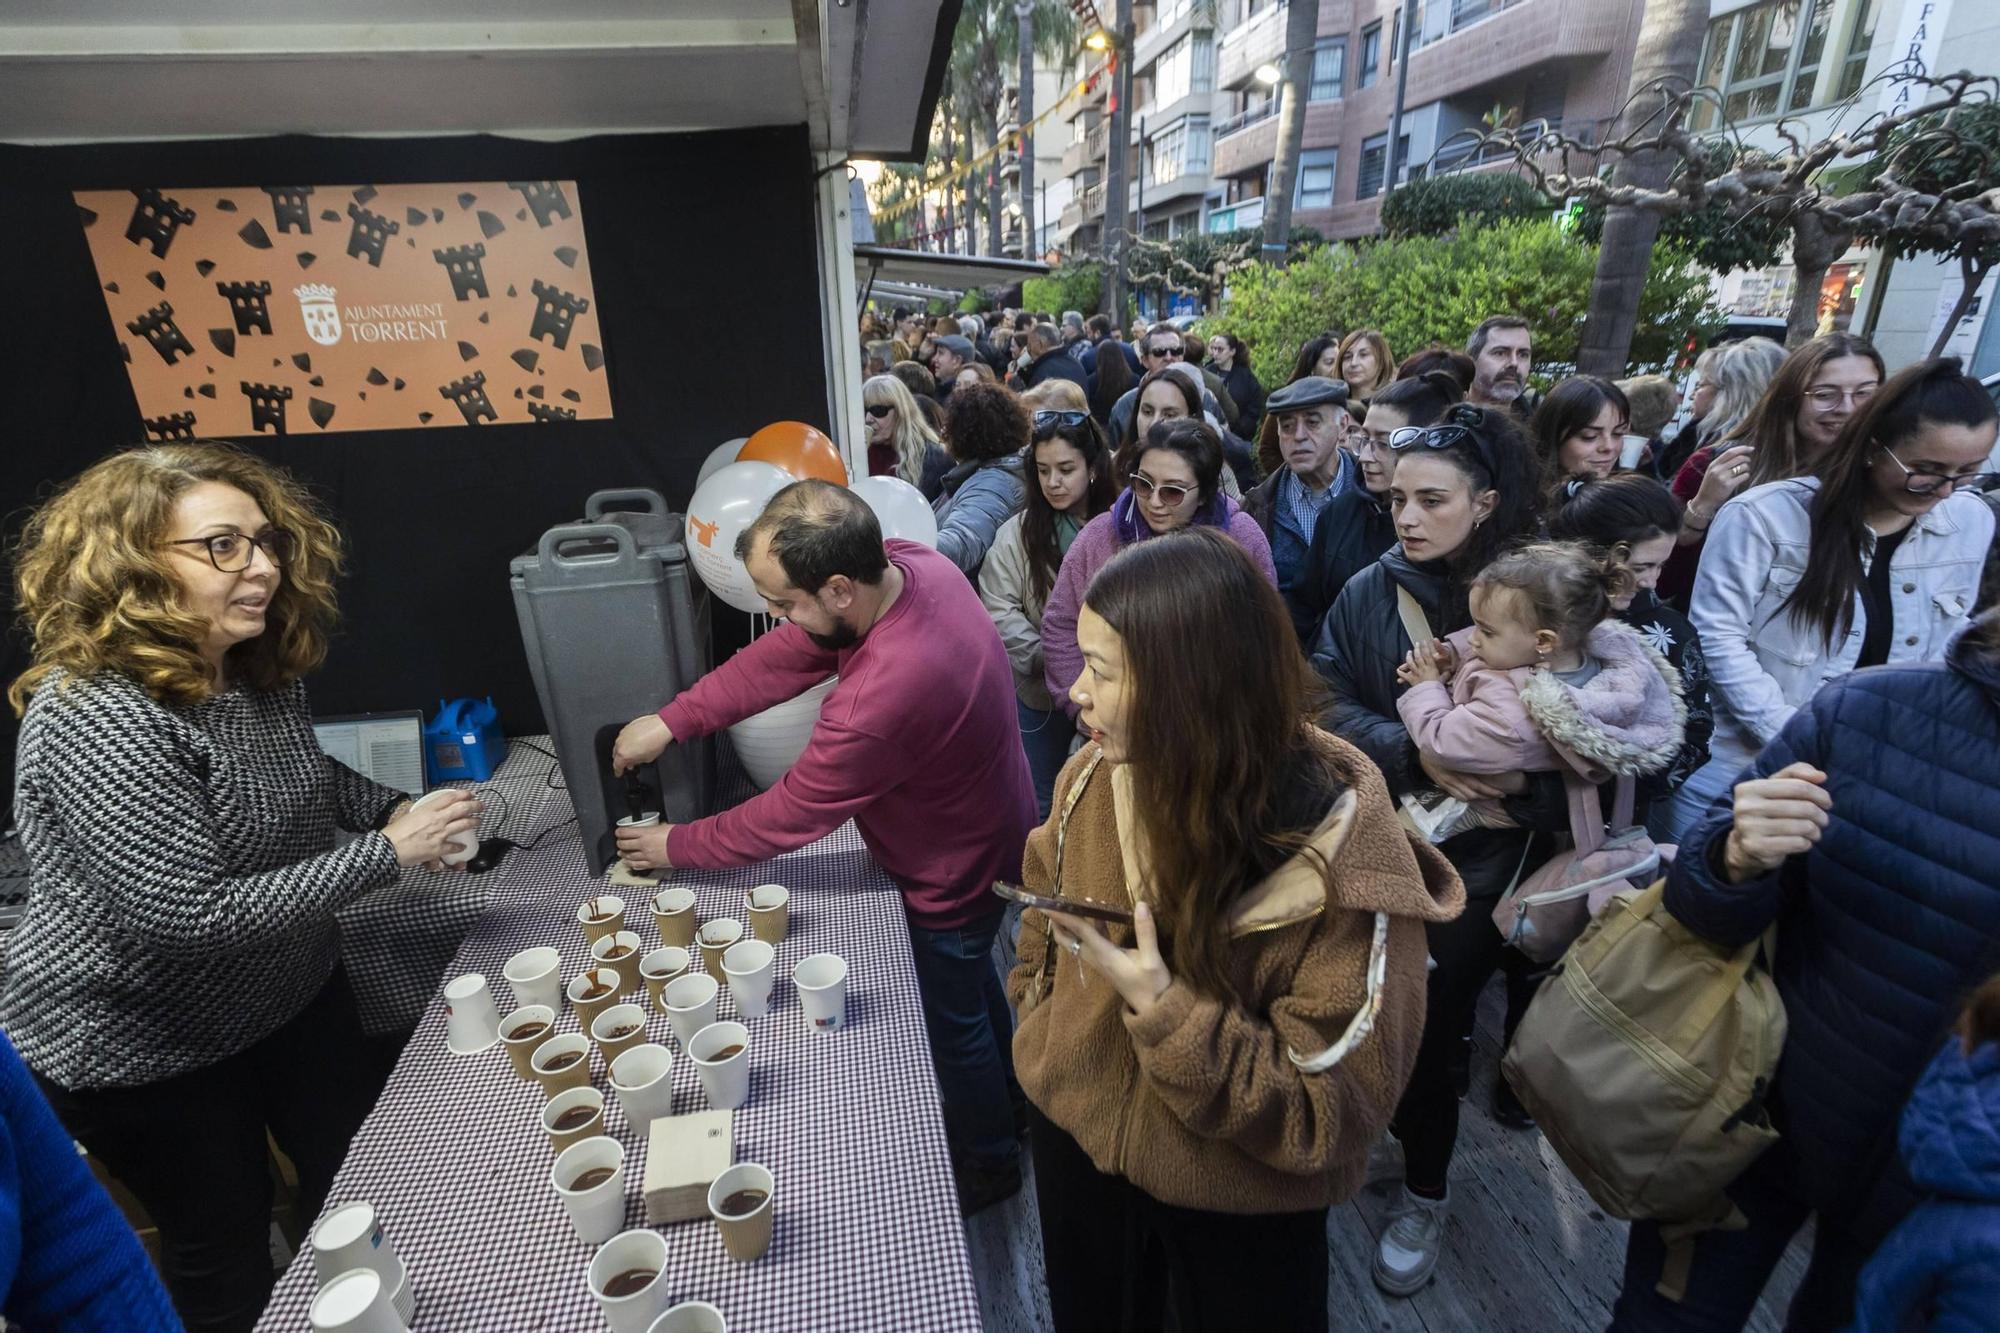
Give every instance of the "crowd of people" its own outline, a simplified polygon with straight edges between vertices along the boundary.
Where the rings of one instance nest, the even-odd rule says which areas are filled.
[[[1732,950],[1758,940],[1790,1030],[1761,1104],[1777,1142],[1728,1185],[1732,1224],[1689,1232],[1667,1217],[1634,1220],[1613,1330],[1740,1329],[1793,1237],[1816,1221],[1790,1328],[1987,1328],[2000,1283],[2000,560],[1995,557],[1994,402],[1949,359],[1889,369],[1861,338],[1829,333],[1790,351],[1756,338],[1702,352],[1685,412],[1669,379],[1568,376],[1538,391],[1532,324],[1508,313],[1399,359],[1377,330],[1330,331],[1298,347],[1287,382],[1266,390],[1236,335],[1012,312],[932,321],[898,310],[866,316],[865,458],[931,498],[936,547],[890,539],[853,491],[812,479],[782,489],[734,549],[778,626],[617,736],[610,759],[623,772],[837,676],[803,755],[772,788],[709,819],[620,830],[617,851],[633,871],[747,866],[808,845],[850,820],[901,894],[961,1208],[969,1215],[1017,1193],[1033,1163],[1047,1290],[1058,1330],[1320,1328],[1329,1320],[1328,1210],[1371,1182],[1394,1189],[1371,1275],[1393,1297],[1421,1291],[1442,1262],[1479,997],[1502,976],[1509,1040],[1559,968],[1495,924],[1495,906],[1614,833],[1673,851],[1661,901],[1683,934]],[[416,806],[319,752],[302,682],[324,657],[344,547],[338,529],[285,473],[228,446],[177,442],[114,454],[58,490],[30,516],[13,568],[34,662],[8,693],[22,719],[15,812],[31,871],[0,1010],[28,1078],[0,1043],[0,1120],[26,1210],[0,1211],[0,1280],[25,1293],[7,1313],[119,1313],[125,1327],[249,1328],[269,1294],[267,1133],[293,1158],[310,1215],[383,1076],[336,952],[335,911],[477,828],[479,803],[464,792]],[[126,1184],[156,1219],[175,1314],[66,1145],[66,1133]],[[1526,1133],[1536,1114],[1499,1078],[1487,1114]]]

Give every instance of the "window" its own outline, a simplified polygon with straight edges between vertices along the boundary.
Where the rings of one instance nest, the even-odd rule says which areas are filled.
[[[1340,99],[1342,93],[1346,43],[1344,38],[1335,38],[1321,42],[1315,47],[1308,101],[1328,101]]]
[[[1162,185],[1177,179],[1182,173],[1184,157],[1184,123],[1178,123],[1151,138],[1145,156],[1147,176],[1153,184]]]
[[[1363,141],[1359,166],[1355,199],[1360,200],[1373,197],[1381,192],[1386,175],[1387,137],[1386,132],[1369,137]]]
[[[1357,87],[1364,88],[1371,86],[1376,82],[1379,74],[1382,37],[1382,24],[1378,21],[1363,29],[1360,36],[1360,57]]]
[[[1154,67],[1154,78],[1151,96],[1142,102],[1142,106],[1152,107],[1169,105],[1189,95],[1192,90],[1193,56],[1193,45],[1190,38],[1182,37],[1160,56]]]
[[[1867,0],[1857,9],[1854,29],[1849,40],[1835,100],[1845,100],[1858,92],[1863,83],[1869,50],[1872,44],[1880,14],[1881,0]]]
[[[1814,105],[1819,76],[1831,34],[1834,0],[1771,0],[1735,12],[1711,23],[1700,69],[1701,85],[1721,90],[1724,116],[1734,123],[1791,113]],[[1844,51],[1837,89],[1859,88],[1880,0],[1868,0],[1859,14]],[[1713,128],[1716,119],[1713,106],[1699,106],[1692,121],[1695,129]]]
[[[1337,149],[1306,151],[1301,157],[1296,201],[1294,207],[1298,209],[1319,209],[1332,207],[1337,166]]]

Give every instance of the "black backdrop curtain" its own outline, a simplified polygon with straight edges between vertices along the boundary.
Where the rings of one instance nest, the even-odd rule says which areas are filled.
[[[436,706],[439,697],[491,694],[510,732],[542,728],[508,586],[508,564],[552,524],[580,516],[589,491],[637,485],[662,490],[678,509],[688,501],[699,464],[715,445],[775,420],[796,419],[828,427],[813,212],[812,164],[803,127],[694,134],[600,137],[547,144],[499,138],[342,139],[310,137],[0,149],[0,281],[6,414],[0,445],[0,507],[10,548],[34,500],[102,455],[146,439],[70,190],[250,186],[276,181],[364,184],[553,179],[577,181],[615,411],[613,420],[251,438],[241,441],[304,479],[329,507],[351,544],[341,637],[311,686],[318,713]],[[12,606],[10,565],[0,677],[10,682],[27,662]],[[0,789],[11,808],[16,721],[0,709]]]

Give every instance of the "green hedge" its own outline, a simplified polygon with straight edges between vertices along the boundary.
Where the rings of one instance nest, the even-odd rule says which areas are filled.
[[[1465,216],[1484,222],[1516,219],[1548,218],[1556,205],[1528,182],[1514,175],[1484,173],[1450,175],[1413,180],[1390,191],[1382,205],[1380,218],[1383,231],[1390,236],[1438,236],[1453,230]]]
[[[1102,269],[1095,261],[1057,266],[1046,276],[1024,279],[1022,303],[1027,310],[1050,312],[1059,318],[1064,311],[1073,310],[1089,315],[1099,310],[1102,297]]]

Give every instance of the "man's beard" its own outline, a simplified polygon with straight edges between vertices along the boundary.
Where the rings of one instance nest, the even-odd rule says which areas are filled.
[[[859,641],[860,635],[851,625],[839,623],[835,631],[829,634],[821,634],[810,631],[802,631],[816,645],[825,651],[840,651],[853,646]]]

